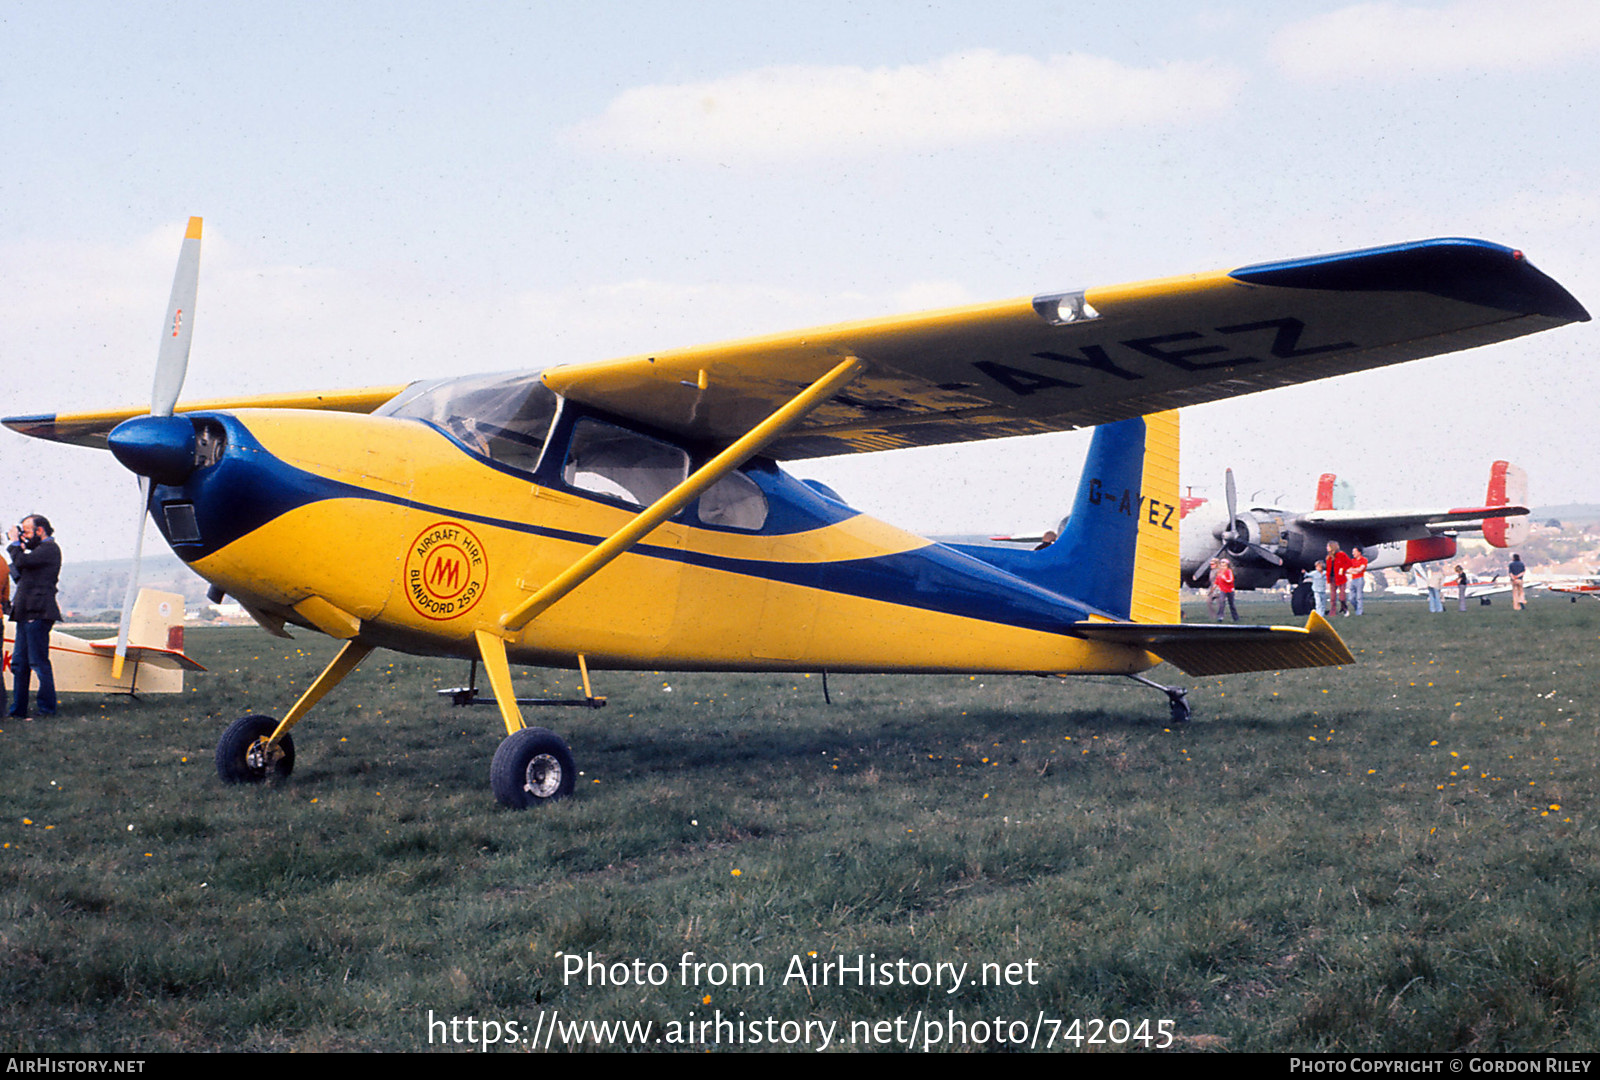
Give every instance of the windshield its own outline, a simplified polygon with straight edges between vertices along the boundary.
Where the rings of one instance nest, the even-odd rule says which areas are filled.
[[[375,415],[426,420],[445,430],[472,451],[519,471],[531,473],[537,464],[556,411],[558,397],[543,384],[536,372],[459,378],[417,384],[376,410]]]

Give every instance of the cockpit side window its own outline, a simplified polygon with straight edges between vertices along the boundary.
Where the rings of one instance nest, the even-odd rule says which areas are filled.
[[[537,465],[560,401],[535,373],[515,375],[495,375],[446,380],[411,388],[378,410],[374,414],[426,420],[447,431],[471,451],[517,471],[531,474]]]
[[[575,488],[623,500],[639,506],[648,506],[688,477],[689,455],[682,448],[597,420],[582,418],[574,425],[563,473],[563,482]]]
[[[756,483],[743,473],[735,471],[723,477],[701,495],[699,501],[699,517],[704,524],[758,532],[765,523],[768,512],[767,498]]]

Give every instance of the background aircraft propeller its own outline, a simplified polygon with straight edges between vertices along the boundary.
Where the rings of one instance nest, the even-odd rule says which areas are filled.
[[[189,357],[198,279],[202,218],[191,216],[181,249],[163,328],[152,392],[150,417],[171,418],[184,382]],[[140,475],[140,498],[135,529],[133,565],[122,608],[113,665],[113,679],[121,677],[127,649],[132,608],[137,595],[145,521],[152,484],[151,471],[134,465],[120,451],[116,456]],[[138,420],[128,422],[138,431]]]
[[[1202,582],[1209,578],[1211,560],[1222,557],[1236,558],[1248,551],[1274,566],[1281,566],[1284,560],[1274,552],[1251,540],[1249,522],[1239,516],[1237,505],[1237,492],[1233,473],[1230,467],[1225,474],[1225,487],[1228,522],[1215,533],[1221,544],[1195,575],[1195,581]]]

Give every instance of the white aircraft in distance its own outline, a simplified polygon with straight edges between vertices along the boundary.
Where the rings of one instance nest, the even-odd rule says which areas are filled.
[[[1565,577],[1545,580],[1539,584],[1551,592],[1567,595],[1574,604],[1584,595],[1600,599],[1600,570],[1585,577]]]
[[[1466,599],[1482,601],[1498,595],[1509,595],[1513,589],[1509,578],[1499,573],[1486,577],[1469,573]],[[1427,596],[1426,571],[1414,566],[1411,571],[1411,578],[1408,584],[1390,586],[1387,591],[1391,595],[1423,597]],[[1459,600],[1459,588],[1452,569],[1447,570],[1441,593],[1443,600]],[[1544,587],[1542,582],[1527,581],[1525,587],[1528,592]]]
[[[139,592],[131,615],[126,663],[119,679],[112,675],[117,636],[91,641],[57,630],[51,631],[49,653],[57,692],[151,694],[182,693],[184,671],[204,671],[204,667],[184,654],[184,600],[180,594],[144,589]],[[4,689],[8,695],[12,689],[11,663],[17,624],[7,621],[4,628],[3,657],[0,661]]]
[[[1491,545],[1502,548],[1524,542],[1527,535],[1526,471],[1501,460],[1492,464],[1485,505],[1453,508],[1364,511],[1351,508],[1335,509],[1337,482],[1332,473],[1321,476],[1316,509],[1301,513],[1268,506],[1238,507],[1232,469],[1226,472],[1226,506],[1216,507],[1197,499],[1182,518],[1180,561],[1184,583],[1199,586],[1207,581],[1210,559],[1225,556],[1232,560],[1237,589],[1265,589],[1284,579],[1297,586],[1333,540],[1347,553],[1359,546],[1367,557],[1369,571],[1452,558],[1457,553],[1455,534],[1480,530]]]

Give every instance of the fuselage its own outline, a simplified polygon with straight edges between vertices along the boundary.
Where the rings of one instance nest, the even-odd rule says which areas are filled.
[[[621,526],[708,455],[708,448],[690,446],[591,410],[551,400],[546,414],[524,402],[494,424],[480,408],[464,421],[424,402],[383,416],[281,409],[188,414],[197,434],[196,467],[178,483],[154,484],[149,509],[176,554],[270,625],[280,620],[382,647],[423,654],[476,656],[475,630],[500,632],[500,617]],[[507,641],[514,662],[571,667],[581,653],[593,668],[951,672],[1137,672],[1156,663],[1144,650],[1074,637],[1070,627],[1100,612],[976,557],[875,521],[795,479],[769,461],[753,459]]]

